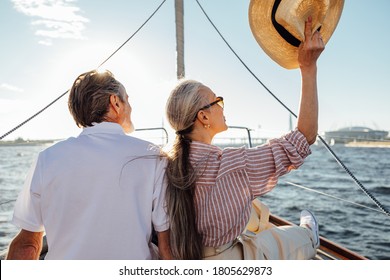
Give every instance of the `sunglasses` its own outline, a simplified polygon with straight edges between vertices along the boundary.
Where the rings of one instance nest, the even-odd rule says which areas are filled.
[[[207,109],[211,107],[216,104],[220,106],[223,110],[224,108],[224,104],[223,97],[219,96],[220,97],[217,97],[215,101],[209,104],[202,107],[198,110],[196,115],[194,119],[195,120],[199,111]]]
[[[201,110],[203,110],[211,107],[216,104],[218,104],[222,109],[224,108],[224,104],[223,97],[220,97],[220,96],[216,98],[217,100],[199,109],[198,112]]]

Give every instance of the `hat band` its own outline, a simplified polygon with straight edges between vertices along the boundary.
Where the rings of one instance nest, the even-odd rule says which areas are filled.
[[[275,0],[272,10],[272,16],[271,14],[272,20],[273,26],[274,26],[276,30],[283,39],[290,44],[295,47],[299,47],[301,41],[294,36],[289,32],[281,25],[276,21],[275,15],[281,1],[282,0]]]

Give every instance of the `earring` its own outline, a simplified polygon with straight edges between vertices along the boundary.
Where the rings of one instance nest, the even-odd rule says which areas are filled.
[[[209,129],[207,128],[211,128],[210,127],[209,123],[207,126],[205,123],[204,128]]]

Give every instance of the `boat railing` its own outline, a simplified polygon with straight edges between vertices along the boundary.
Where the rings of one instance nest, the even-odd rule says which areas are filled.
[[[251,129],[250,129],[246,127],[240,126],[229,126],[229,128],[236,129],[241,129],[246,130],[248,138],[248,143],[249,147],[252,147],[252,140],[251,133]]]
[[[225,132],[218,136],[213,139],[213,144],[222,148],[228,147],[232,147],[245,146],[249,148],[256,146],[261,145],[267,142],[269,138],[263,137],[253,137],[252,132],[253,130],[247,127],[241,126],[228,126],[229,130],[225,133]],[[244,134],[240,133],[238,134],[236,133],[232,134],[231,132],[232,128],[234,130],[243,130]]]
[[[136,134],[141,134],[142,132],[142,139],[147,140],[155,144],[160,146],[164,146],[168,144],[169,139],[167,130],[163,127],[152,127],[150,128],[145,128],[135,129],[135,132],[132,134],[135,136],[139,136]],[[152,131],[160,131],[162,135],[157,135],[154,133],[148,133]]]
[[[253,138],[251,134],[252,129],[242,126],[228,126],[229,129],[245,130],[245,135],[224,137],[220,137],[216,138],[215,144],[218,146],[230,146],[245,145],[249,147],[253,147],[255,143],[255,145],[264,144],[267,140],[267,138]],[[151,142],[162,147],[168,144],[169,140],[169,135],[167,131],[164,127],[152,127],[150,128],[145,128],[135,129],[135,131],[132,135],[143,139]],[[160,136],[152,131],[161,131]]]

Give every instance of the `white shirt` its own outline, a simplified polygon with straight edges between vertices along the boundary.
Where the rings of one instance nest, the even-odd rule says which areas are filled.
[[[166,163],[160,156],[159,149],[148,142],[125,135],[121,127],[115,123],[101,123],[84,129],[77,138],[70,138],[56,144],[40,153],[27,178],[25,185],[16,202],[13,220],[14,224],[26,230],[36,232],[45,231],[49,248],[46,259],[149,259],[153,257],[149,247],[152,228],[159,232],[169,229],[164,208],[165,192],[164,176]]]

